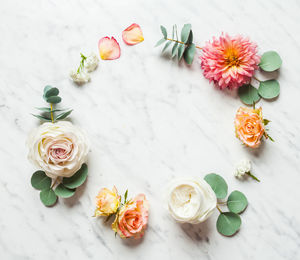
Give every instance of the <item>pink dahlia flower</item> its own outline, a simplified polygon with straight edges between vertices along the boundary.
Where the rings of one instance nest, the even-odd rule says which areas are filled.
[[[250,82],[250,80],[253,75],[255,70],[258,69],[258,65],[260,58],[257,54],[257,45],[249,41],[250,40],[239,35],[234,37],[232,37],[227,34],[222,34],[219,39],[214,37],[212,42],[208,42],[203,49],[203,53],[201,57],[201,68],[203,69],[205,77],[216,84],[222,89],[228,88],[231,89],[239,87]]]

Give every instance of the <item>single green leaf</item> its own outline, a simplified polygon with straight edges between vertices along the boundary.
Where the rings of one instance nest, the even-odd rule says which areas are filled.
[[[160,28],[163,35],[166,40],[167,37],[167,31],[165,27],[161,25]]]
[[[181,41],[185,43],[187,42],[189,37],[191,28],[191,24],[185,24],[182,29],[181,34]]]
[[[51,206],[55,204],[57,200],[58,197],[57,197],[55,193],[52,189],[48,188],[49,189],[42,190],[40,193],[40,199],[45,206]]]
[[[190,32],[187,42],[187,44],[191,44],[193,41],[193,33],[191,29]]]
[[[227,184],[223,178],[220,175],[213,173],[206,175],[204,179],[211,187],[215,193],[217,198],[219,199],[223,199],[227,196],[228,188]]]
[[[248,202],[246,197],[242,192],[235,190],[237,191],[233,191],[229,196],[227,200],[227,204],[228,208],[231,212],[239,214],[245,210],[248,204]]]
[[[53,87],[49,85],[46,85],[44,88],[43,93],[44,91],[44,94]]]
[[[226,236],[231,236],[235,234],[239,229],[241,225],[241,219],[239,215],[235,213],[231,212],[226,212],[220,214],[217,220],[217,224],[216,224],[218,232]]]
[[[169,47],[172,42],[170,41],[168,42],[167,42],[162,50],[163,53],[168,47]]]
[[[176,57],[178,47],[178,43],[176,42],[173,47],[172,50],[172,59],[175,55]]]
[[[167,39],[163,38],[161,39],[156,43],[155,47],[159,46],[160,45],[166,41],[166,40]]]
[[[36,109],[44,112],[49,112],[50,113],[51,112],[51,108],[45,107],[36,107]],[[53,109],[52,112],[56,112],[65,111],[69,109]]]
[[[47,98],[46,97],[46,101],[49,103],[53,103],[54,104],[62,102],[61,101],[61,97],[57,96],[51,96]]]
[[[69,116],[70,115],[73,110],[74,109],[70,110],[66,112],[64,112],[60,114],[54,119],[59,120],[65,119],[68,115]]]
[[[44,121],[51,122],[51,119],[50,119],[45,116],[38,115],[32,114],[30,115],[33,115],[35,117],[39,118],[39,119]]]
[[[70,189],[66,187],[65,187],[62,183],[58,185],[54,191],[56,195],[63,198],[67,198],[72,197],[75,193],[76,189]]]
[[[263,119],[263,122],[265,126],[269,124],[271,121],[267,119]]]
[[[268,51],[263,54],[260,60],[259,67],[263,70],[269,72],[275,71],[276,70],[280,68],[282,64],[282,61],[278,53],[274,51]]]
[[[63,182],[62,182],[64,186],[70,189],[73,189],[78,187],[82,185],[85,181],[87,177],[88,172],[88,168],[86,164],[84,163],[78,171],[72,176],[68,178],[63,178]]]
[[[249,84],[248,84],[241,86],[238,90],[238,95],[243,103],[247,104],[248,105],[252,105],[260,100],[260,95],[259,97],[258,91],[256,88]]]
[[[124,195],[124,199],[125,203],[127,202],[128,190],[129,189],[127,189]]]
[[[52,96],[58,96],[59,92],[58,88],[50,88],[50,89],[45,92],[44,91],[44,95],[47,99],[48,98]]]
[[[181,60],[185,49],[185,45],[181,44],[180,45],[178,49],[178,60],[180,61]]]
[[[184,52],[184,59],[189,65],[192,64],[196,50],[196,48],[195,44],[191,44],[187,47],[186,48]]]
[[[266,81],[261,81],[259,86],[258,91],[259,95],[265,99],[270,99],[274,98],[278,96],[280,92],[280,88],[279,84],[277,80],[268,80]]]
[[[175,27],[175,25],[173,25],[172,30],[172,39],[174,39]]]
[[[275,141],[268,133],[267,136],[272,142],[276,142]]]
[[[52,179],[46,175],[44,171],[39,170],[39,171],[34,172],[31,178],[31,185],[36,189],[40,190],[49,189],[51,185]]]

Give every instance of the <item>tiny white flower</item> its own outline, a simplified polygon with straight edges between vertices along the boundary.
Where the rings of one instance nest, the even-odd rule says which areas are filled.
[[[70,73],[70,77],[71,77],[73,81],[79,84],[82,84],[88,82],[90,79],[90,74],[84,70],[79,71],[79,72],[76,70],[72,70]]]
[[[88,72],[92,72],[93,71],[97,68],[99,61],[99,60],[96,54],[95,53],[91,53],[89,56],[88,55],[84,61],[84,67]]]
[[[247,159],[244,159],[240,161],[236,164],[235,173],[234,171],[234,176],[238,178],[243,178],[244,175],[248,173],[250,173],[251,169],[251,161]]]

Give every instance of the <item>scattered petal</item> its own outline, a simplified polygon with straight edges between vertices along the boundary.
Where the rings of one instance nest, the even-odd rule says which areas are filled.
[[[120,57],[120,53],[121,53],[119,44],[114,37],[108,38],[110,37],[104,37],[100,39],[98,44],[99,52],[100,56],[102,60],[112,60],[117,59]]]
[[[143,33],[139,25],[135,23],[134,23],[131,25],[122,32],[122,37],[124,41],[127,45],[134,45],[139,43],[143,41],[144,41]]]

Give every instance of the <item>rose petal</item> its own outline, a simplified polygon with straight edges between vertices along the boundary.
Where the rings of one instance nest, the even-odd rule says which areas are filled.
[[[139,25],[134,23],[131,25],[122,32],[122,37],[124,41],[127,45],[134,45],[139,43],[143,41],[144,41],[144,39],[142,31]]]
[[[104,37],[100,39],[98,44],[99,52],[100,56],[102,60],[112,60],[117,59],[120,57],[120,53],[121,53],[119,44],[114,37],[108,38],[110,37]]]

